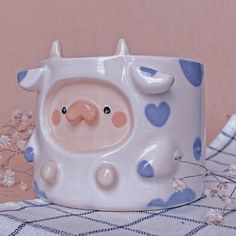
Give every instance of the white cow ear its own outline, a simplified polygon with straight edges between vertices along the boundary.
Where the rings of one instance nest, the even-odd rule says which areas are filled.
[[[32,69],[27,71],[27,70],[19,72],[17,75],[17,80],[20,86],[24,89],[30,91],[39,91],[41,87],[42,80],[43,68],[35,68],[37,69]]]
[[[148,67],[140,66],[138,66],[134,64],[130,65],[130,70],[131,76],[135,83],[140,89],[142,91],[148,94],[158,94],[163,93],[167,91],[171,88],[174,83],[174,79],[175,80],[173,76]]]

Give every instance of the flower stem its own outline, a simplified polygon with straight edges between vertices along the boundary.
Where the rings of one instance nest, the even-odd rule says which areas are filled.
[[[183,180],[189,178],[203,176],[205,176],[205,174],[197,174],[199,175],[194,175],[186,176],[178,179]]]

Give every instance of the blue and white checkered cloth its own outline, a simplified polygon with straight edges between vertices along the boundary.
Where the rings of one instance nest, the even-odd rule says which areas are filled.
[[[217,198],[204,198],[195,202],[181,207],[154,211],[124,212],[105,212],[93,210],[83,210],[68,208],[45,202],[38,199],[29,201],[15,202],[0,204],[0,235],[22,236],[35,235],[33,236],[72,235],[147,235],[184,235],[188,236],[195,235],[224,235],[231,236],[236,235],[236,200],[224,210],[224,204]],[[229,120],[223,129],[213,142],[207,147],[207,165],[212,172],[223,173],[229,168],[229,165],[236,162],[236,115],[233,115]],[[221,213],[225,216],[223,222],[217,225],[211,224],[206,221],[206,212],[210,209],[214,209]],[[210,186],[216,184],[212,178],[208,178],[205,183]]]

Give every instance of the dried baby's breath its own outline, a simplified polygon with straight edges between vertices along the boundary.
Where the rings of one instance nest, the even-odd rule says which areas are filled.
[[[26,114],[22,113],[20,109],[16,109],[16,110],[12,112],[11,119],[7,122],[4,125],[0,126],[0,185],[9,188],[15,185],[17,181],[15,173],[18,172],[29,175],[33,175],[29,171],[25,171],[20,169],[10,169],[10,163],[21,154],[24,152],[26,146],[29,139],[32,134],[34,127],[34,122],[32,118],[33,114],[31,111]],[[22,191],[26,191],[28,187],[27,184],[22,181],[20,181],[19,187]]]

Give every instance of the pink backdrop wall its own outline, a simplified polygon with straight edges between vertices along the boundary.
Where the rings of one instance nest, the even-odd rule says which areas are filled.
[[[207,139],[209,141],[215,136],[227,119],[227,114],[235,113],[236,95],[236,78],[235,74],[236,62],[236,0],[214,0],[181,0],[144,0],[140,1],[134,0],[102,0],[98,1],[86,0],[82,1],[74,0],[42,0],[38,1],[26,0],[13,0],[5,1],[1,0],[0,5],[0,69],[1,73],[0,80],[0,107],[1,111],[0,122],[7,120],[12,110],[19,108],[26,111],[34,108],[36,96],[20,89],[16,82],[16,73],[20,70],[39,66],[40,60],[48,57],[51,42],[55,39],[60,40],[63,46],[64,56],[70,57],[100,55],[110,55],[114,53],[117,41],[122,37],[126,38],[132,54],[140,54],[174,56],[183,56],[197,59],[205,63]]]

